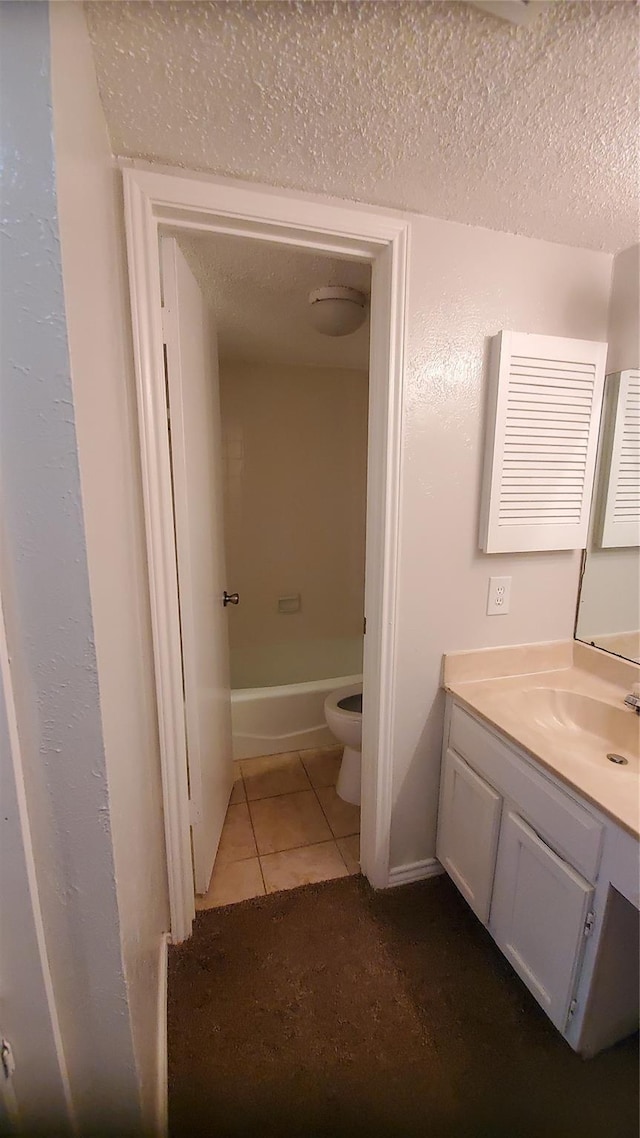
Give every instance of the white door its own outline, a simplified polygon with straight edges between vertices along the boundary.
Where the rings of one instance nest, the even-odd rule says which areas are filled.
[[[487,923],[491,899],[502,802],[500,795],[471,769],[457,754],[450,750],[445,755],[443,782],[438,821],[437,857],[473,910],[483,923]]]
[[[179,585],[185,709],[195,891],[202,894],[207,891],[233,781],[227,610],[222,603],[227,584],[224,557],[222,454],[217,348],[214,324],[196,281],[174,238],[161,238],[161,253],[165,334],[175,522]]]
[[[489,927],[494,938],[527,986],[560,1031],[564,1031],[584,937],[586,919],[594,889],[573,869],[553,852],[519,816],[509,811],[502,824]]]

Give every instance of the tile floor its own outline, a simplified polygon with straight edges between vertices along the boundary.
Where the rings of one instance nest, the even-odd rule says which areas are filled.
[[[210,884],[206,895],[196,897],[196,909],[201,910],[238,902],[252,897],[359,872],[360,809],[339,799],[335,789],[343,749],[338,746],[240,760],[234,763],[236,776]]]

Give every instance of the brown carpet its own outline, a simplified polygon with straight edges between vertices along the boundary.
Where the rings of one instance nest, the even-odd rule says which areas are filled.
[[[292,890],[197,915],[194,938],[170,951],[169,1010],[170,1135],[253,1136],[299,1138],[351,1135],[461,1136],[634,1138],[638,1133],[638,1050],[636,1037],[587,1062],[575,1055],[556,1032],[445,876],[377,894],[358,876]]]

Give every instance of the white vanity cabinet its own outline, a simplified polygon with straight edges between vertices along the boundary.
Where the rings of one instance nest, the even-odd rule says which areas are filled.
[[[623,980],[616,981],[622,1013],[611,1011],[586,1018],[600,945],[590,943],[600,938],[616,859],[613,855],[620,829],[570,792],[519,748],[448,694],[438,824],[437,853],[439,861],[541,1006],[574,1049],[592,1053],[634,1029],[632,992],[627,1006],[624,986],[634,970],[633,953],[628,951]],[[626,834],[629,866],[633,866],[632,838]],[[611,985],[611,968],[604,984]]]
[[[458,755],[452,751],[447,751],[444,764],[438,835],[438,858],[480,920],[486,924],[489,914],[502,804],[501,796]]]
[[[495,940],[522,979],[556,1026],[562,1031],[567,1021],[574,983],[588,925],[588,916],[594,888],[552,851],[516,812],[506,810],[503,818],[490,915],[489,928]]]

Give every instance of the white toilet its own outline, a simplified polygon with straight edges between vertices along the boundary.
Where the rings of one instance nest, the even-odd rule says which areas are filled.
[[[324,712],[327,725],[338,741],[344,744],[344,750],[336,788],[338,795],[344,800],[355,805],[360,805],[361,795],[362,702],[363,685],[359,683],[340,689],[329,694],[324,702]]]

